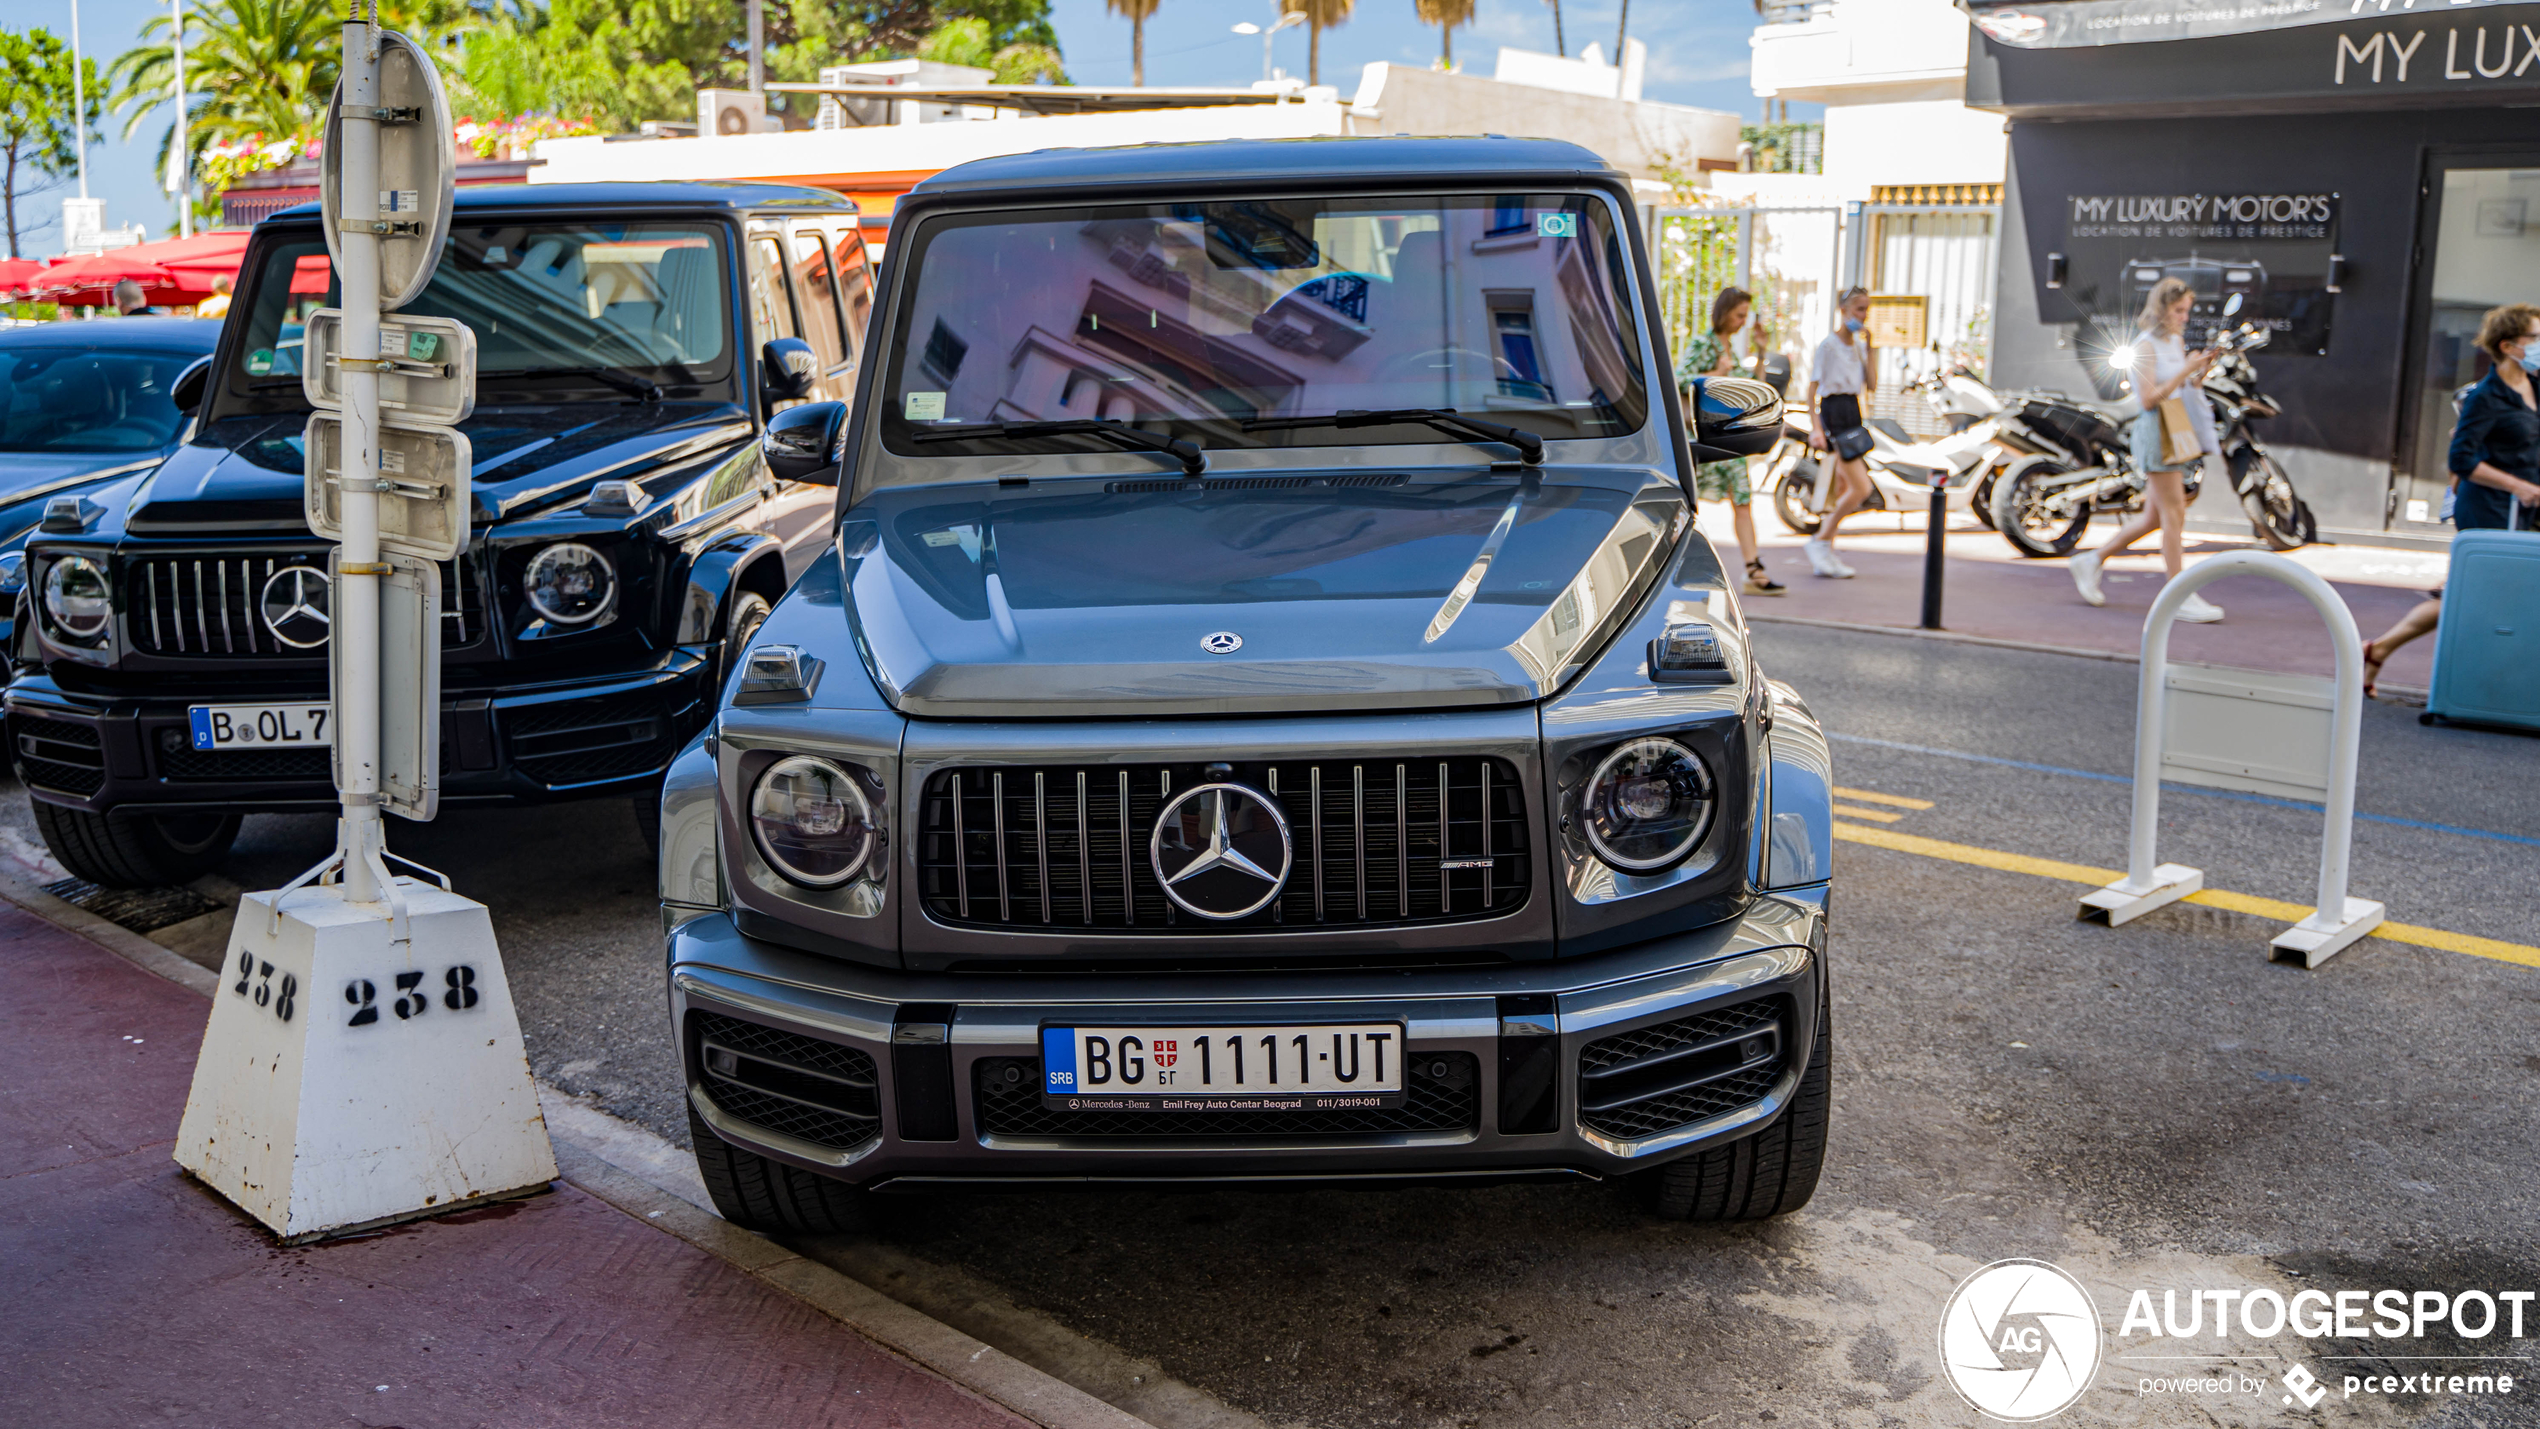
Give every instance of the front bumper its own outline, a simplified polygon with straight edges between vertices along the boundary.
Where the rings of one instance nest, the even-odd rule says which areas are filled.
[[[1017,976],[901,973],[841,962],[743,937],[724,914],[704,914],[675,926],[668,936],[670,1003],[692,1109],[721,1139],[871,1189],[919,1190],[949,1182],[1245,1182],[1605,1176],[1642,1168],[1762,1130],[1785,1110],[1806,1067],[1826,1005],[1824,888],[1760,897],[1742,919],[1596,957],[1457,972]],[[1305,1121],[1302,1135],[1271,1119],[1310,1113],[1074,1115],[1010,1088],[1033,1086],[1042,1025],[1339,1023],[1401,1021],[1408,1063],[1449,1073],[1407,1118]],[[1698,1089],[1616,1110],[1615,1049],[1661,1052],[1629,1075],[1641,1090],[1684,1078],[1702,1056],[1748,1057],[1738,1070]],[[1725,1051],[1704,1053],[1683,1029],[1733,1028]]]
[[[325,747],[195,751],[191,746],[189,705],[325,699],[324,689],[225,687],[176,695],[105,695],[66,689],[45,675],[31,675],[8,686],[5,697],[9,759],[16,774],[39,800],[93,810],[182,810],[211,805],[246,813],[334,808],[339,800]],[[699,651],[681,646],[649,667],[494,688],[444,690],[440,796],[443,803],[528,802],[628,792],[650,786],[709,713],[711,662]]]

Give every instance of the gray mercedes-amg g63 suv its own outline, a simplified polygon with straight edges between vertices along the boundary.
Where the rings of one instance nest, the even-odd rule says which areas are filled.
[[[704,1178],[727,1217],[777,1229],[837,1226],[864,1192],[984,1182],[1276,1182],[1640,1176],[1660,1214],[1709,1219],[1768,1217],[1809,1199],[1826,1140],[1830,1051],[1825,935],[1831,833],[1827,745],[1804,703],[1759,672],[1730,579],[1690,519],[1693,463],[1765,448],[1781,424],[1769,386],[1709,378],[1680,407],[1628,182],[1587,150],[1542,140],[1394,138],[1225,143],[1040,153],[964,164],[920,185],[895,211],[855,414],[797,420],[841,464],[835,540],[770,615],[665,785],[661,874],[671,1007]]]

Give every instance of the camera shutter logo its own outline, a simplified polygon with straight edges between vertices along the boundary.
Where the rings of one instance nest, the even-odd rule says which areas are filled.
[[[276,639],[296,649],[313,649],[325,644],[331,628],[328,579],[324,572],[310,566],[296,565],[276,570],[264,584],[260,596],[260,617]]]
[[[2094,1381],[2102,1355],[2102,1326],[2094,1304],[2079,1282],[2055,1266],[2037,1260],[2011,1259],[1988,1265],[1959,1284],[1943,1313],[1939,1336],[1940,1361],[1953,1388],[1979,1413],[2001,1421],[2025,1423],[2049,1418],[2072,1406]]]

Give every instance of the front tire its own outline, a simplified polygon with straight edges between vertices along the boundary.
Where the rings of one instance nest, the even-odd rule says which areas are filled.
[[[1991,524],[2023,557],[2046,558],[2068,555],[2077,546],[2088,525],[2091,513],[2086,505],[2064,517],[2042,509],[2044,494],[2038,489],[2044,478],[2066,474],[2070,469],[2054,461],[2041,461],[1995,481],[1991,497]]]
[[[1831,1081],[1830,1006],[1821,1010],[1810,1063],[1782,1116],[1760,1133],[1636,1174],[1647,1210],[1661,1219],[1706,1222],[1761,1220],[1797,1211],[1811,1200],[1821,1173],[1828,1134]]]
[[[726,684],[744,656],[750,642],[772,611],[770,600],[757,592],[744,590],[733,595],[723,641],[719,685]]]
[[[186,883],[220,867],[237,836],[242,820],[236,814],[177,814],[97,813],[35,801],[32,807],[40,833],[56,859],[73,875],[100,886],[120,888],[166,887]]]
[[[2269,454],[2260,454],[2240,491],[2240,501],[2251,522],[2253,533],[2273,551],[2290,551],[2307,543],[2316,528],[2312,525],[2306,533],[2306,508],[2280,464]]]
[[[716,1136],[691,1104],[689,1115],[696,1164],[717,1212],[729,1222],[749,1229],[776,1234],[843,1234],[868,1228],[867,1193],[835,1180],[731,1145]]]
[[[1822,523],[1821,515],[1807,508],[1808,495],[1813,491],[1817,474],[1813,462],[1795,462],[1776,483],[1772,494],[1774,511],[1778,520],[1792,533],[1804,536],[1815,536]]]

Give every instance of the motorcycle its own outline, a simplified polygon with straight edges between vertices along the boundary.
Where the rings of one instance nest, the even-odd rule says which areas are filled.
[[[1951,428],[1949,435],[1918,442],[1891,418],[1873,418],[1867,423],[1874,445],[1864,459],[1873,487],[1861,511],[1925,511],[1934,482],[1946,483],[1948,510],[1974,514],[1976,493],[1991,483],[2006,458],[1997,445],[1995,419],[1981,414],[1985,405],[1999,409],[1999,400],[1961,370],[1917,381],[1907,388],[1931,402]],[[1832,468],[1811,445],[1813,433],[1805,426],[1786,418],[1782,436],[1768,456],[1764,486],[1783,525],[1797,535],[1815,535],[1831,502]],[[1963,379],[1971,389],[1962,393],[1956,389]]]
[[[2203,381],[2205,394],[2214,409],[2223,464],[2256,536],[2270,548],[2279,551],[2295,549],[2317,539],[2316,516],[2299,496],[2280,463],[2257,438],[2251,423],[2280,414],[2280,405],[2257,389],[2255,366],[2246,354],[2267,344],[2269,332],[2247,324],[2216,343],[2220,355]]]

